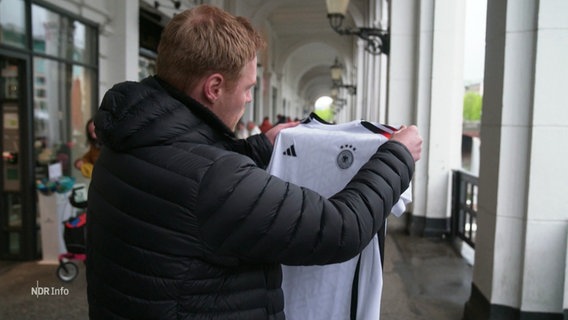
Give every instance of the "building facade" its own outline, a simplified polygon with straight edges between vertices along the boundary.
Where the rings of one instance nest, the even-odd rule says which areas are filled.
[[[258,79],[253,102],[243,119],[259,123],[265,116],[273,120],[280,114],[299,119],[312,111],[316,98],[335,92],[337,122],[364,119],[392,124],[417,124],[424,139],[424,151],[413,181],[414,203],[408,215],[408,231],[426,236],[445,236],[451,233],[451,174],[461,166],[464,35],[464,1],[442,0],[415,1],[355,0],[349,2],[346,25],[387,30],[390,37],[390,52],[375,55],[366,50],[368,42],[356,36],[340,36],[330,28],[324,0],[192,0],[126,1],[100,0],[0,0],[0,98],[3,159],[0,168],[0,260],[34,260],[42,258],[41,229],[36,181],[48,177],[50,164],[61,163],[61,173],[88,185],[71,163],[86,150],[84,123],[95,113],[104,92],[118,82],[152,76],[160,30],[175,13],[202,3],[217,5],[233,13],[248,17],[267,39],[268,48],[259,54]],[[464,319],[562,319],[568,310],[567,251],[568,204],[566,195],[568,174],[561,164],[568,154],[564,137],[568,135],[568,109],[563,95],[563,81],[568,70],[568,2],[562,0],[520,1],[488,1],[484,93],[479,170],[479,191],[474,273],[471,297],[464,307]],[[343,65],[342,83],[356,86],[355,92],[333,86],[328,70],[336,59]]]

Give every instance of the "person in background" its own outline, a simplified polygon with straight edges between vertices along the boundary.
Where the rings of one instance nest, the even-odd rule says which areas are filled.
[[[285,116],[281,114],[277,114],[276,119],[277,119],[275,124],[287,123],[286,122],[286,116]]]
[[[257,125],[252,121],[248,121],[246,126],[249,136],[255,135],[256,134],[260,134],[261,132],[261,131]]]
[[[285,320],[281,264],[296,265],[329,264],[348,260],[362,251],[382,226],[393,205],[408,186],[420,155],[422,141],[415,126],[400,130],[388,142],[384,143],[346,186],[329,199],[315,192],[270,175],[266,170],[272,154],[274,142],[280,130],[298,125],[296,121],[279,125],[264,133],[241,139],[235,138],[234,131],[250,102],[257,77],[257,52],[265,47],[265,41],[246,18],[234,16],[212,5],[201,5],[176,14],[164,28],[158,47],[157,74],[137,82],[128,81],[114,85],[104,96],[95,118],[97,136],[104,142],[101,154],[95,165],[88,195],[87,251],[86,270],[90,319],[206,319]]]
[[[236,127],[235,132],[236,137],[240,139],[246,139],[249,135],[249,133],[243,121],[239,120]]]
[[[91,178],[94,165],[98,158],[100,153],[101,145],[98,139],[95,130],[95,126],[94,121],[92,118],[87,121],[85,128],[86,142],[88,147],[88,151],[79,159],[75,160],[74,165],[75,168],[81,171],[82,175],[87,178]]]
[[[270,121],[268,116],[264,117],[262,122],[259,127],[262,133],[265,133],[273,127],[272,123]]]

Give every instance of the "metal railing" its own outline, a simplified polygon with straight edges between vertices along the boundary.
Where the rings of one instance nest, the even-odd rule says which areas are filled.
[[[453,237],[458,237],[468,244],[474,249],[475,243],[477,227],[478,190],[478,177],[462,171],[453,171],[452,178],[452,212],[451,217],[452,223],[451,232]]]

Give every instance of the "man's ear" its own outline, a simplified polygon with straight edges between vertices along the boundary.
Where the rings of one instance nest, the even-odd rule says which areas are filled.
[[[203,93],[206,99],[213,105],[219,98],[222,93],[225,80],[222,74],[218,73],[215,73],[208,76],[205,80],[203,87]]]

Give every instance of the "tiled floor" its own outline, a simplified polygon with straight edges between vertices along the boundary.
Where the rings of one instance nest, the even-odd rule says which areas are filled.
[[[458,320],[462,319],[464,305],[469,296],[472,268],[455,251],[446,240],[422,238],[407,235],[401,228],[397,220],[389,221],[389,229],[385,247],[384,284],[381,320]],[[36,262],[14,263],[0,262],[0,319],[15,320],[40,319],[44,320],[61,319],[88,319],[87,312],[85,270],[81,262],[79,277],[70,283],[63,283],[55,276],[57,265],[43,265]],[[33,294],[36,287],[47,287],[62,295],[43,295]]]

